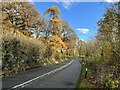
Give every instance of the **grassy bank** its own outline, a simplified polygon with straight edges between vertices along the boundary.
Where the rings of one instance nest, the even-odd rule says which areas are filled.
[[[93,86],[89,81],[88,77],[90,74],[91,73],[89,69],[87,75],[87,76],[85,79],[86,67],[86,63],[81,61],[79,62],[82,64],[81,71],[78,82],[76,88],[76,90],[79,90],[88,88],[92,88]]]
[[[114,74],[109,74],[112,72],[109,70],[113,70],[114,68],[109,66],[106,64],[96,63],[98,62],[92,61],[87,61],[87,65],[86,63],[82,61],[82,63],[80,60],[80,62],[82,65],[81,71],[78,82],[76,88],[76,90],[86,89],[99,88],[108,89],[112,89],[110,90],[114,89],[118,90],[119,86],[119,75],[118,78],[114,79],[112,78],[115,77],[115,73],[114,76],[111,76]],[[87,76],[85,79],[86,68],[87,66],[88,70]],[[113,71],[115,72],[115,70]]]

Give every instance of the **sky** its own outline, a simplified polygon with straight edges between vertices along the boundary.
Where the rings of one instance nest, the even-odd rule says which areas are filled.
[[[97,25],[97,21],[101,19],[102,18],[103,18],[104,13],[107,7],[109,7],[110,3],[106,2],[102,3],[98,2],[34,2],[34,4],[36,8],[40,14],[43,14],[46,10],[52,6],[58,6],[58,7],[60,10],[61,11],[60,18],[69,22],[70,25],[75,32],[79,38],[85,41],[89,40],[94,37],[97,33],[98,26]]]

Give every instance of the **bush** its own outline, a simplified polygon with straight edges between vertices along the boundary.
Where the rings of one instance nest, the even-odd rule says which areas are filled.
[[[34,39],[35,38],[29,38],[25,36],[21,33],[19,31],[14,34],[12,34],[8,31],[5,31],[5,33],[3,33],[2,51],[3,53],[2,57],[2,61],[3,67],[2,65],[3,71],[3,75],[9,75],[23,71],[25,71],[25,70],[37,67],[42,66],[41,63],[42,58],[43,60],[43,55],[46,48],[44,44],[43,43],[39,41]]]

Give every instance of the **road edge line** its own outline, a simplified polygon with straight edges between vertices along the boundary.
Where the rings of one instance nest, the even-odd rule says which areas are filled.
[[[9,90],[16,89],[20,87],[24,87],[24,86],[28,85],[28,83],[32,82],[38,79],[43,77],[52,73],[54,73],[63,69],[64,68],[65,68],[73,63],[74,60],[73,60],[68,63],[58,68],[53,70],[41,75],[36,77],[36,78],[31,79],[25,82],[15,86],[7,90]]]

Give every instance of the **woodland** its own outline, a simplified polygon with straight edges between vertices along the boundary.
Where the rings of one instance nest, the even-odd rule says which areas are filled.
[[[67,60],[78,59],[79,59],[83,67],[82,66],[83,72],[80,74],[84,74],[84,67],[88,67],[88,71],[87,78],[80,78],[80,83],[78,87],[81,88],[93,88],[97,87],[106,88],[120,88],[120,22],[120,13],[119,11],[120,3],[113,3],[109,8],[108,7],[104,13],[104,18],[101,18],[98,22],[98,32],[94,39],[92,39],[86,42],[78,38],[78,37],[75,32],[69,24],[69,22],[65,20],[64,20],[59,16],[62,14],[58,7],[56,6],[49,7],[46,11],[42,14],[38,12],[34,5],[28,2],[2,2],[0,4],[2,7],[0,18],[1,22],[0,29],[1,44],[0,53],[2,53],[2,74],[3,76],[7,76],[11,75],[31,69],[46,66],[53,64],[58,64]]]

